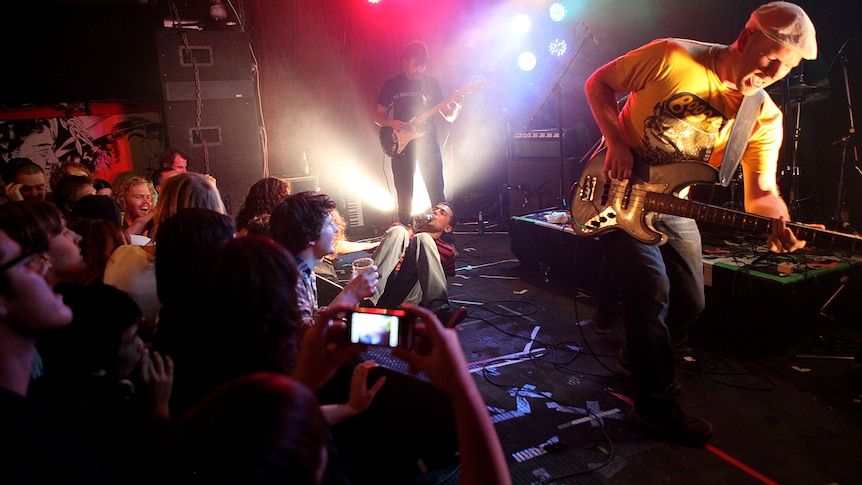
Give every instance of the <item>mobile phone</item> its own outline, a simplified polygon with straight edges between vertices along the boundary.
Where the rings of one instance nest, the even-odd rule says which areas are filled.
[[[413,330],[415,319],[403,310],[359,307],[346,316],[348,336],[351,343],[359,343],[393,348],[397,347],[408,348],[412,347]]]

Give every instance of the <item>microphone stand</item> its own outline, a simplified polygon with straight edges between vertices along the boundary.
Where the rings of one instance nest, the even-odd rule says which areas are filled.
[[[562,94],[562,81],[574,63],[585,44],[592,36],[587,34],[582,40],[575,54],[572,56],[564,70],[556,80],[551,90],[528,123],[526,130],[530,130],[536,118],[543,110],[552,96],[555,95],[557,108],[557,123],[559,147],[559,191],[558,208],[566,211],[567,205],[564,178],[564,161],[565,157],[564,152],[563,127]]]
[[[840,352],[841,348],[834,342],[836,326],[833,321],[836,317],[827,311],[830,305],[835,301],[845,288],[850,280],[849,276],[840,277],[839,286],[836,290],[818,310],[817,316],[825,322],[829,328],[825,329],[821,328],[817,336],[818,342],[826,345],[826,352],[833,352],[831,353],[824,353],[796,354],[796,358],[821,359],[854,360],[859,360],[859,352],[854,355],[846,355],[846,352]],[[848,344],[844,350],[852,350]]]
[[[844,179],[848,156],[848,146],[852,148],[853,156],[853,166],[858,173],[862,176],[862,169],[859,164],[859,158],[856,144],[854,139],[856,131],[851,98],[847,66],[848,60],[844,50],[845,44],[838,53],[842,66],[843,76],[849,121],[848,135],[832,144],[841,144],[842,148],[842,152],[838,184],[836,205],[834,210],[833,219],[840,224],[838,229],[851,229],[849,222],[842,215],[844,207],[844,198],[845,194],[844,185]]]

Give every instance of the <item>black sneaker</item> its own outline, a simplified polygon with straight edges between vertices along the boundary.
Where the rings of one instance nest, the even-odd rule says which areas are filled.
[[[629,368],[627,360],[624,357],[620,356],[617,361],[617,368],[620,373],[625,376],[631,379],[631,372]],[[673,387],[673,391],[674,395],[679,395],[682,390],[682,385],[674,378]]]
[[[468,310],[466,307],[462,306],[453,311],[450,307],[444,306],[437,310],[435,314],[446,329],[447,328],[454,328],[464,320],[468,314]]]
[[[678,405],[674,405],[671,409],[663,411],[643,411],[636,408],[632,417],[637,423],[669,441],[690,446],[701,446],[712,434],[712,424],[707,420],[693,416],[680,409]]]

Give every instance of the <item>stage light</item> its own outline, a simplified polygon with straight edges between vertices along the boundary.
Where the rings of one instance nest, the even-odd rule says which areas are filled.
[[[537,61],[536,56],[532,52],[526,51],[519,55],[517,62],[519,68],[523,71],[527,72],[531,71],[536,67]]]
[[[549,50],[550,54],[560,57],[564,55],[567,51],[567,43],[563,40],[557,38],[549,44]]]
[[[378,4],[382,1],[380,0],[368,0],[368,3],[373,4]]]
[[[363,200],[378,211],[387,213],[395,210],[395,200],[391,194],[388,191],[377,185],[373,181],[369,180],[363,185],[362,196]]]
[[[525,14],[516,14],[512,19],[511,23],[511,27],[514,32],[518,34],[525,34],[530,31],[531,27],[531,21],[529,17]]]
[[[552,3],[549,8],[549,13],[551,20],[557,22],[561,22],[565,19],[566,15],[566,9],[564,5],[558,2]]]

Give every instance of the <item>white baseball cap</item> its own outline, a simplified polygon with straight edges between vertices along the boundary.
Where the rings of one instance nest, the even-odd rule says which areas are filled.
[[[773,40],[791,49],[800,55],[803,59],[812,60],[817,57],[817,51],[816,34],[814,26],[807,14],[800,6],[788,2],[776,1],[761,6],[753,11],[745,27],[755,29],[760,31]]]

